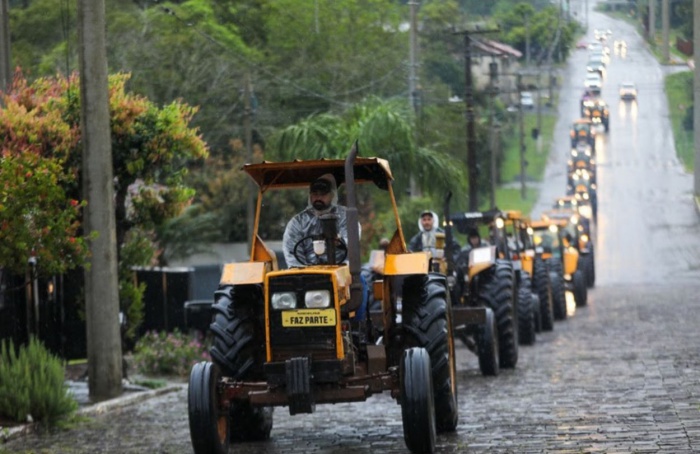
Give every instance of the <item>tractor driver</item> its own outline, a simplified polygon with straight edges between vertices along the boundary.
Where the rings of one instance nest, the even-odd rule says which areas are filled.
[[[419,232],[411,238],[408,245],[408,249],[413,252],[428,251],[434,253],[436,244],[436,233],[444,233],[444,230],[438,227],[439,223],[438,215],[433,211],[429,210],[425,210],[420,213],[418,221]],[[453,237],[450,247],[455,261],[460,250],[460,246]]]
[[[314,252],[312,239],[308,237],[322,234],[321,216],[325,214],[337,214],[337,229],[339,237],[347,244],[347,224],[346,207],[338,205],[337,187],[335,177],[331,174],[324,174],[310,184],[309,189],[308,203],[307,207],[292,218],[286,226],[283,237],[283,252],[288,267],[297,267],[321,263],[320,258]],[[336,260],[340,261],[347,253],[339,248],[336,251]],[[305,238],[309,238],[304,241],[297,247],[297,244]],[[293,254],[296,246],[298,254]]]

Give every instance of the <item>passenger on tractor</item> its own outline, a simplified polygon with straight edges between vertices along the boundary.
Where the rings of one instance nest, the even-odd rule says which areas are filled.
[[[408,249],[413,252],[428,251],[434,255],[436,243],[436,233],[444,233],[444,230],[438,227],[439,223],[439,219],[436,213],[430,210],[424,210],[420,215],[418,221],[419,232],[411,238],[408,245]],[[457,241],[453,239],[451,249],[455,261],[460,250],[460,246]]]
[[[283,236],[283,250],[286,263],[289,268],[324,263],[328,263],[325,254],[317,255],[314,251],[314,238],[321,239],[323,234],[321,216],[328,215],[337,215],[337,233],[342,242],[347,246],[347,224],[346,207],[338,205],[337,187],[335,177],[331,174],[325,174],[311,183],[309,190],[308,204],[306,208],[291,219],[286,226]],[[336,248],[336,262],[343,261],[347,254],[347,250],[342,248]],[[296,246],[298,250],[296,255],[293,250]],[[305,238],[309,239],[302,242]]]

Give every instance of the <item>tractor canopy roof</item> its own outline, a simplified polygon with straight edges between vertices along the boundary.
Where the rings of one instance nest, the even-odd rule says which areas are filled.
[[[254,181],[263,192],[269,189],[281,189],[306,187],[323,175],[330,174],[334,176],[338,187],[345,182],[345,159],[319,159],[317,160],[297,160],[285,162],[274,162],[266,161],[256,164],[246,164],[242,168]],[[393,179],[388,161],[377,157],[367,158],[357,157],[353,167],[355,182],[359,184],[368,183],[373,183],[381,189],[386,190]]]
[[[562,228],[567,225],[568,221],[564,220],[552,219],[547,218],[547,219],[536,220],[531,222],[531,226],[534,231],[538,231],[545,230],[549,229],[552,225]]]
[[[577,224],[579,220],[579,216],[577,212],[572,209],[562,208],[560,209],[547,211],[542,213],[542,218],[553,222],[556,221],[561,221],[566,224],[571,223]]]
[[[493,209],[488,211],[474,212],[466,212],[454,214],[450,218],[451,224],[456,228],[459,233],[466,234],[470,231],[480,226],[491,224],[496,218],[503,218],[503,212],[497,209]]]

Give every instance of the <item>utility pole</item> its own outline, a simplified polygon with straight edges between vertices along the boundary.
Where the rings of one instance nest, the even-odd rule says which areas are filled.
[[[649,8],[648,20],[649,22],[648,26],[649,40],[651,45],[655,47],[655,33],[656,35],[655,26],[656,19],[655,16],[655,4],[657,0],[649,0],[648,8]]]
[[[693,0],[693,28],[694,60],[695,62],[693,91],[694,95],[694,151],[695,163],[693,172],[694,174],[694,194],[696,198],[700,196],[700,69],[698,63],[700,60],[700,0]]]
[[[662,55],[664,64],[668,64],[670,61],[669,36],[669,0],[662,0]]]
[[[90,242],[91,262],[85,269],[85,290],[88,360],[89,393],[93,402],[122,395],[122,354],[119,317],[116,229],[114,202],[114,185],[110,131],[108,79],[106,45],[105,0],[78,0],[78,25],[80,64],[80,73],[83,191],[88,203],[85,209],[84,222],[85,232],[97,232],[98,237]]]
[[[467,164],[469,184],[468,193],[468,203],[469,211],[478,211],[479,207],[478,198],[478,178],[479,172],[476,153],[476,140],[474,110],[474,97],[473,80],[471,66],[472,55],[471,50],[471,36],[469,35],[496,32],[500,30],[491,28],[490,30],[463,31],[457,33],[463,35],[465,67],[465,93],[466,125],[467,135],[466,139],[467,151]]]
[[[9,20],[9,0],[0,0],[0,91],[5,91],[9,88],[12,81],[11,54]]]
[[[418,107],[417,78],[417,36],[417,11],[418,2],[412,0],[408,2],[410,9],[410,20],[409,65],[409,102],[416,112]]]
[[[522,90],[522,76],[519,72],[516,77],[516,87],[519,95],[518,97],[519,101],[518,104],[519,136],[520,158],[520,171],[521,193],[521,199],[526,200],[526,182],[525,184],[526,168],[525,152],[526,150],[524,128],[524,118],[522,104],[520,101],[520,93]]]
[[[489,121],[489,134],[490,156],[490,207],[496,207],[496,199],[495,199],[497,183],[497,170],[496,161],[498,150],[498,135],[496,131],[495,117],[494,100],[498,92],[498,64],[492,61],[489,65]]]
[[[417,13],[418,1],[412,0],[408,2],[410,9],[410,22],[409,45],[409,104],[412,106],[417,126],[419,108],[417,66],[418,40],[417,42]],[[409,188],[411,196],[419,195],[419,191],[413,173],[410,178]],[[413,134],[417,136],[417,127]]]
[[[246,162],[251,164],[253,160],[252,143],[252,125],[251,118],[252,114],[251,101],[252,90],[251,89],[251,80],[250,73],[246,71],[244,86],[244,127],[246,154]],[[248,245],[252,255],[252,246],[254,230],[254,224],[255,208],[254,210],[256,192],[255,187],[251,179],[247,179],[248,183],[247,212],[246,211]]]
[[[525,20],[526,42],[526,68],[529,68],[530,64],[530,19],[529,14],[525,14]]]

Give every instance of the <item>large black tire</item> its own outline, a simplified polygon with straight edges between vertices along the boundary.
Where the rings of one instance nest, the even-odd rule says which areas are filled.
[[[572,276],[574,300],[577,307],[582,307],[587,305],[587,287],[584,274],[582,270],[577,270]]]
[[[188,412],[191,440],[195,454],[228,454],[230,440],[230,420],[226,409],[219,408],[218,384],[220,372],[217,366],[210,362],[201,362],[194,365],[190,374],[188,390]]]
[[[592,249],[591,252],[585,255],[581,256],[582,267],[581,268],[584,272],[586,279],[586,284],[588,288],[593,288],[595,285],[595,262],[594,253]]]
[[[518,290],[517,310],[518,314],[518,340],[521,345],[533,345],[536,340],[536,331],[535,312],[532,299],[531,280],[529,276],[525,271],[520,272],[521,277]]]
[[[210,352],[213,362],[219,366],[223,374],[236,380],[243,379],[260,379],[264,377],[262,369],[265,360],[264,325],[264,301],[261,287],[257,285],[237,286],[224,285],[215,292],[215,303],[212,307],[214,318],[209,330],[213,336],[213,342]]]
[[[411,453],[418,454],[433,453],[435,450],[436,426],[434,401],[430,354],[423,348],[415,347],[404,351],[400,366],[400,392],[404,438],[406,444]]]
[[[404,335],[404,349],[411,347],[423,347],[429,352],[432,369],[432,380],[434,391],[437,432],[456,431],[458,419],[456,376],[456,360],[454,352],[454,337],[452,336],[451,311],[447,304],[447,284],[444,276],[435,274],[407,276],[403,284],[402,320]]]
[[[566,293],[562,270],[562,265],[555,259],[547,261],[549,268],[549,275],[551,286],[553,302],[553,313],[554,319],[558,321],[565,320],[567,317]]]
[[[518,338],[517,313],[515,309],[514,276],[511,261],[497,260],[495,266],[480,274],[480,279],[478,291],[478,296],[481,305],[491,308],[496,318],[499,352],[499,367],[504,368],[514,368],[518,360]]]
[[[247,286],[221,286],[215,294],[215,303],[212,308],[214,320],[210,326],[213,342],[210,352],[213,361],[222,371],[225,376],[238,380],[264,380],[262,366],[265,362],[264,323],[264,303],[261,287],[256,285]],[[230,408],[231,428],[231,440],[236,441],[258,441],[268,439],[272,428],[273,411],[272,407],[252,407],[246,402],[231,402]]]
[[[550,280],[550,276],[547,270],[547,266],[545,262],[541,257],[537,257],[534,261],[533,270],[533,290],[539,296],[540,312],[540,318],[541,326],[543,331],[549,331],[553,330],[554,324],[552,288]]]
[[[486,308],[486,319],[484,325],[480,326],[477,339],[477,351],[480,370],[484,376],[497,376],[499,372],[499,358],[498,339],[496,322],[494,314],[490,308]]]

